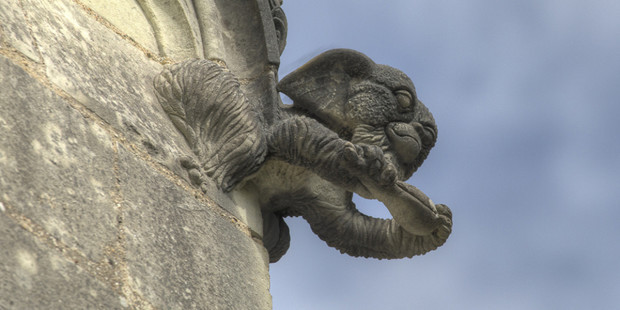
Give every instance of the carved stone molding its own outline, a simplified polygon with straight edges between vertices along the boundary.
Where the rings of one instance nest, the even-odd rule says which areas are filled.
[[[279,57],[286,44],[287,22],[279,0],[232,1],[228,0],[112,0],[108,1],[92,0],[83,0],[84,3],[91,7],[99,14],[146,48],[163,56],[178,61],[191,58],[202,58],[222,61],[233,67],[240,62],[238,58],[248,57],[253,58],[255,63],[261,63],[264,59],[273,64],[279,64]],[[243,52],[251,45],[252,56]],[[240,68],[237,73],[244,72],[245,68]],[[240,46],[240,41],[249,44]]]
[[[270,8],[274,26],[276,31],[276,35],[280,54],[284,51],[286,45],[286,41],[288,29],[288,25],[286,17],[281,7],[282,1],[280,0],[269,0]]]

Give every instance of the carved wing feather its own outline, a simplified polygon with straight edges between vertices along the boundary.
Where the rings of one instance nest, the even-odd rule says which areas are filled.
[[[347,97],[350,82],[354,79],[361,79],[371,74],[375,64],[370,58],[359,52],[347,49],[336,49],[325,52],[314,58],[304,65],[283,78],[279,83],[277,87],[279,91],[285,94],[294,101],[294,105],[315,115],[320,119],[332,122],[341,122],[344,117],[342,109],[343,104]]]
[[[186,116],[185,109],[181,98],[183,97],[183,88],[175,78],[173,78],[171,71],[165,70],[155,78],[154,83],[156,90],[157,90],[156,95],[160,104],[171,120],[177,129],[179,129],[192,149],[195,149],[196,139],[196,134],[192,127],[188,123]]]
[[[229,191],[246,176],[256,171],[264,160],[266,152],[266,142],[259,128],[257,112],[254,110],[241,90],[239,83],[233,75],[215,63],[208,60],[191,60],[168,67],[153,81],[161,105],[175,126],[182,132],[188,143],[198,158],[200,166],[206,175],[215,180],[222,190]]]

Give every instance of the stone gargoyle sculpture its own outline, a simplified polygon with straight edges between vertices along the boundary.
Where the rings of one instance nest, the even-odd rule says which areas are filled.
[[[280,103],[272,122],[266,122],[259,105],[245,97],[236,78],[222,66],[208,60],[191,60],[170,66],[157,77],[154,83],[160,103],[195,153],[194,159],[185,158],[180,161],[188,171],[189,179],[199,187],[209,177],[225,192],[244,186],[252,186],[258,191],[264,226],[263,242],[269,253],[271,263],[279,260],[289,248],[290,236],[284,217],[301,216],[310,224],[313,231],[330,246],[350,255],[392,259],[424,254],[444,244],[451,232],[453,215],[447,206],[433,203],[423,192],[405,182],[423,162],[436,142],[437,129],[432,115],[417,97],[414,85],[404,73],[391,67],[377,64],[361,53],[351,50],[339,49],[325,52],[282,79],[276,87],[293,100],[292,106]],[[359,212],[351,200],[354,192],[367,199],[378,199],[388,208],[394,219],[372,218]]]

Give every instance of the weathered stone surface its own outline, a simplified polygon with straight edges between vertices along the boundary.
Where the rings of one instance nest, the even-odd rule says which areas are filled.
[[[204,58],[214,60],[225,61],[226,57],[221,28],[221,23],[222,23],[219,11],[217,7],[216,0],[206,0],[204,1],[194,1],[194,6],[196,10],[196,19],[199,27],[203,45]]]
[[[231,71],[240,79],[253,79],[265,71],[267,62],[267,49],[263,32],[263,23],[256,1],[239,1],[215,0],[220,13],[222,44],[225,48],[225,60]]]
[[[120,145],[120,159],[108,134],[97,125],[89,121],[55,94],[40,84],[10,60],[0,56],[0,90],[0,162],[1,211],[5,212],[10,204],[12,210],[30,219],[53,237],[94,261],[105,259],[104,248],[115,243],[120,228],[124,233],[126,252],[122,258],[129,271],[128,284],[151,303],[162,308],[269,309],[271,305],[266,250],[238,226],[234,219],[216,206],[208,206],[198,201],[181,186],[173,183],[142,162]],[[114,301],[103,300],[97,307],[95,296],[78,297],[50,288],[48,292],[28,291],[42,296],[20,303],[3,295],[0,299],[9,309],[36,308],[56,293],[59,300],[70,299],[74,302],[84,302],[87,307],[76,304],[75,308],[114,308],[125,299],[104,295]],[[100,284],[89,278],[80,283],[80,276],[65,274],[63,279],[81,284],[86,293],[101,294]],[[7,275],[23,277],[11,263],[4,263],[1,278],[8,279]],[[15,292],[20,284],[12,280],[2,283],[3,292]],[[29,282],[53,282],[55,275],[43,274]],[[73,269],[83,272],[78,267],[59,265],[61,275]],[[10,234],[3,234],[12,244],[22,239]],[[10,262],[12,251],[1,255],[3,261]],[[228,200],[230,208],[237,206],[224,195],[221,200]],[[120,176],[117,188],[116,173]]]
[[[35,239],[33,235],[22,228],[6,215],[6,210],[0,201],[0,267],[0,309],[6,310],[19,309],[127,309],[128,304],[125,298],[118,296],[109,288],[94,278],[79,267],[69,261],[58,251],[50,248]]]
[[[203,57],[203,48],[202,39],[200,35],[200,27],[196,19],[196,14],[194,10],[194,2],[198,3],[209,2],[204,0],[200,1],[184,0],[140,0],[138,1],[155,32],[162,55],[169,57],[178,61],[184,59],[190,58]]]
[[[19,3],[19,0],[4,0],[0,2],[0,46],[4,40],[5,41],[22,53],[34,61],[39,61],[39,56],[33,44],[32,36],[30,35],[24,13]]]
[[[172,124],[157,102],[152,89],[153,76],[161,70],[161,65],[149,59],[130,44],[86,14],[70,1],[62,0],[51,2],[41,2],[25,0],[25,6],[41,12],[33,23],[33,32],[39,44],[47,70],[47,75],[52,82],[128,137],[133,143],[141,146],[156,160],[174,171],[181,176],[187,178],[187,173],[180,168],[178,159],[191,153],[179,132]],[[230,198],[224,197],[215,201],[251,226],[256,233],[261,234],[260,218],[254,218],[261,213],[256,210],[248,210],[230,202]]]
[[[159,175],[123,148],[119,147],[120,164],[119,169],[123,200],[123,224],[126,241],[128,271],[137,290],[157,308],[168,309],[271,309],[267,258],[265,249],[237,227],[232,218],[224,216],[217,209],[199,202],[180,187]]]
[[[103,248],[116,238],[116,216],[113,199],[115,188],[113,144],[105,131],[93,123],[88,121],[80,114],[5,57],[0,56],[0,140],[0,198],[12,205],[15,210],[32,220],[63,243],[84,253],[94,261],[101,260]]]
[[[82,0],[80,1],[103,17],[120,30],[128,35],[144,47],[155,53],[159,52],[154,30],[140,5],[134,0]]]
[[[179,133],[172,125],[157,102],[152,90],[153,76],[161,70],[162,66],[149,58],[115,33],[102,25],[69,0],[47,1],[23,0],[27,12],[38,12],[32,19],[33,33],[41,51],[46,67],[48,79],[128,137],[132,142],[143,147],[152,157],[172,169],[179,164],[175,161],[182,154],[190,154]]]

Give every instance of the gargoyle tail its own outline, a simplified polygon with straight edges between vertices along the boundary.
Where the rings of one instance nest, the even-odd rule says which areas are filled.
[[[215,181],[222,190],[229,191],[246,176],[256,171],[264,160],[266,153],[266,144],[258,123],[258,115],[241,90],[238,80],[229,72],[214,62],[207,60],[190,60],[170,66],[153,80],[157,96],[162,107],[178,130],[183,134],[187,142],[194,152],[204,173]]]
[[[343,253],[358,257],[371,257],[381,259],[393,259],[421,255],[436,249],[445,243],[451,231],[451,227],[443,227],[432,234],[424,236],[413,235],[402,228],[395,220],[374,218],[360,213],[352,202],[345,208],[316,200],[313,208],[304,208],[301,215],[308,221],[313,231],[330,246],[338,249]]]

